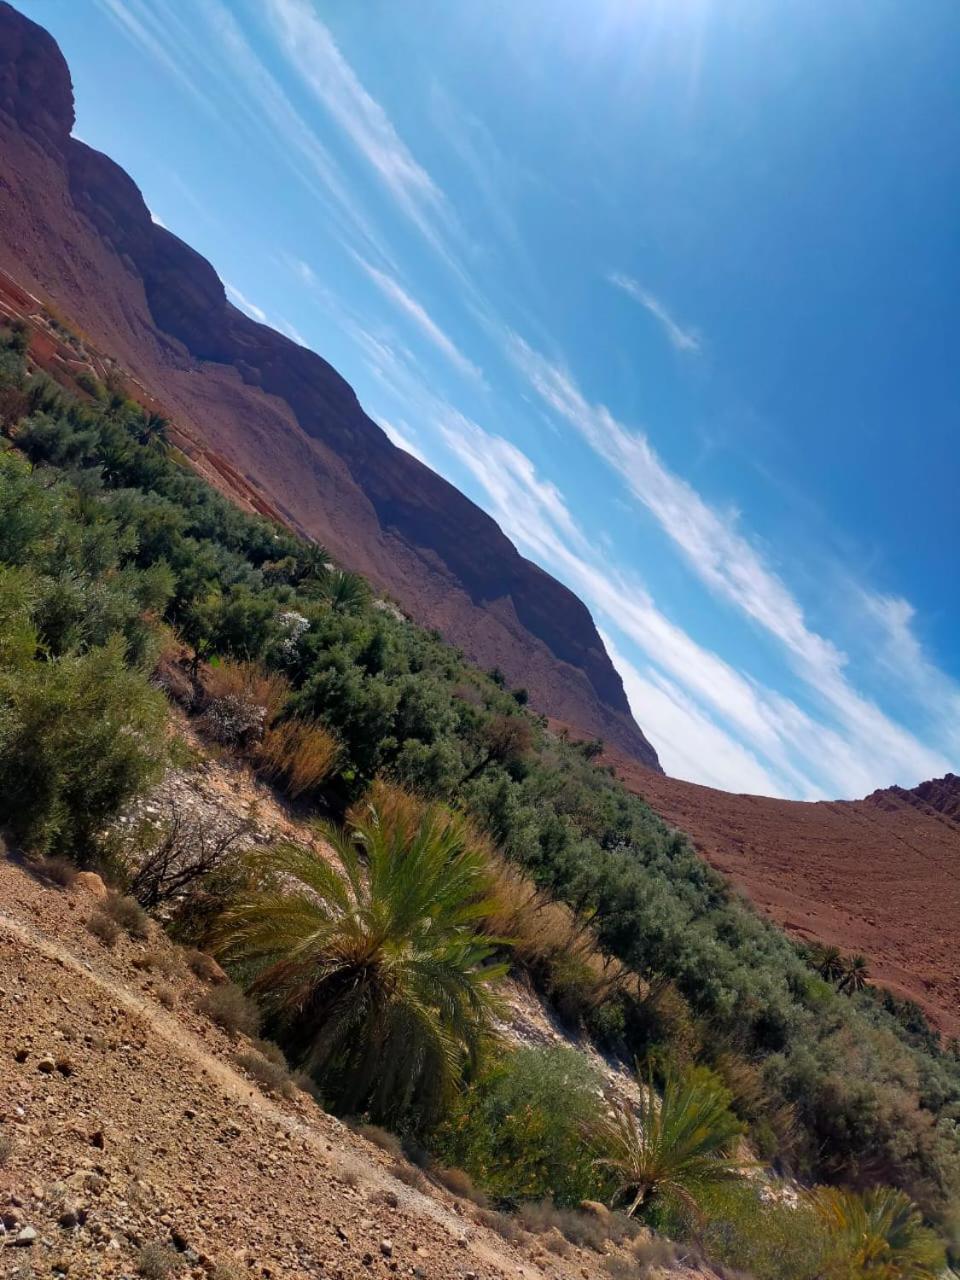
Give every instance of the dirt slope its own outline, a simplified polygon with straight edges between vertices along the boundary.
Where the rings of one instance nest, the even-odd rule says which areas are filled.
[[[108,951],[84,927],[98,900],[82,889],[60,890],[43,886],[11,862],[0,858],[0,1276],[66,1276],[71,1280],[134,1275],[139,1248],[153,1242],[179,1251],[180,1276],[208,1277],[217,1266],[235,1268],[221,1276],[300,1280],[321,1275],[339,1280],[398,1275],[424,1280],[485,1280],[516,1275],[531,1280],[604,1280],[601,1254],[565,1245],[562,1258],[538,1235],[511,1245],[477,1220],[475,1207],[426,1182],[420,1191],[392,1175],[393,1160],[299,1094],[292,1100],[266,1096],[237,1066],[234,1055],[245,1045],[215,1027],[193,1007],[204,986],[182,967],[168,978],[138,971],[132,963],[148,949],[174,955],[159,931],[145,944],[124,937]],[[670,1273],[677,1280],[697,1280],[699,1274],[679,1266]]]
[[[798,939],[816,939],[868,957],[874,981],[916,1001],[947,1035],[960,1035],[960,954],[955,943],[960,932],[960,779],[951,774],[913,789],[889,788],[855,802],[806,803],[727,793],[665,777],[621,762],[619,771],[629,786],[671,824],[689,833],[706,859],[729,877],[761,909]]]
[[[621,681],[584,606],[571,592],[520,555],[492,520],[457,490],[392,443],[362,410],[351,388],[325,360],[231,307],[211,264],[152,219],[136,185],[114,162],[70,136],[74,118],[70,75],[59,49],[48,33],[0,0],[0,268],[58,310],[101,350],[115,356],[188,432],[235,477],[296,525],[327,544],[340,561],[368,576],[421,622],[438,628],[482,667],[500,666],[512,684],[527,687],[534,705],[610,742],[656,769],[656,753],[632,720]]]

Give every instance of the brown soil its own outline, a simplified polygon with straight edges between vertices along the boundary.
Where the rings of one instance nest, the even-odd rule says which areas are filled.
[[[727,793],[658,775],[622,760],[615,763],[626,784],[670,824],[688,833],[705,858],[728,877],[757,907],[799,940],[817,940],[868,956],[874,982],[917,1002],[945,1035],[960,1035],[960,954],[955,946],[960,928],[960,779],[950,775],[909,791],[892,787],[855,802],[806,803]]]
[[[571,1246],[561,1258],[540,1235],[509,1244],[478,1221],[476,1208],[423,1179],[420,1190],[393,1175],[394,1159],[326,1113],[303,1092],[290,1099],[266,1095],[235,1063],[246,1041],[228,1036],[195,1009],[204,989],[157,928],[145,944],[124,937],[108,950],[85,927],[97,900],[85,890],[47,888],[8,860],[1,860],[0,882],[0,1275],[65,1275],[70,1280],[134,1275],[141,1247],[154,1243],[177,1251],[179,1276],[233,1276],[299,1280],[322,1275],[337,1280],[396,1274],[424,1280],[475,1280],[511,1276],[560,1280],[600,1280],[605,1274],[600,1253]],[[170,977],[141,972],[132,963],[148,949],[169,956],[178,967]],[[676,1280],[696,1280],[695,1273],[680,1267]]]

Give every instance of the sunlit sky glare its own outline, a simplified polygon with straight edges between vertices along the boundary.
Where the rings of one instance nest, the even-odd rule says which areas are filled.
[[[495,517],[520,550],[576,590],[590,608],[621,673],[635,714],[669,773],[729,789],[804,798],[851,796],[960,769],[960,595],[957,591],[960,383],[960,5],[945,0],[600,0],[14,0],[58,39],[74,73],[80,138],[114,157],[135,178],[156,218],[213,261],[236,305],[328,358],[393,440],[449,478]]]

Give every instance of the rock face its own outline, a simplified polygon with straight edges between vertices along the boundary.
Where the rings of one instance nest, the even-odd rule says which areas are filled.
[[[460,492],[391,442],[363,411],[352,389],[326,361],[232,307],[211,265],[170,232],[154,223],[136,185],[113,161],[70,136],[75,116],[68,66],[50,35],[0,0],[0,269],[56,308],[101,350],[113,354],[181,427],[208,450],[215,469],[253,491],[294,525],[322,541],[344,564],[366,574],[420,622],[435,627],[481,666],[499,666],[512,684],[526,686],[534,706],[588,734],[600,736],[649,768],[659,769],[656,754],[632,719],[622,685],[586,608],[570,591],[520,555],[494,522]]]

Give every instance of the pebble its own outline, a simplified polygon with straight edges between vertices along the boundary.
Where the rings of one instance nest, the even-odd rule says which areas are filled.
[[[37,1232],[32,1226],[24,1226],[18,1233],[14,1241],[15,1245],[21,1247],[30,1247],[37,1241]]]

